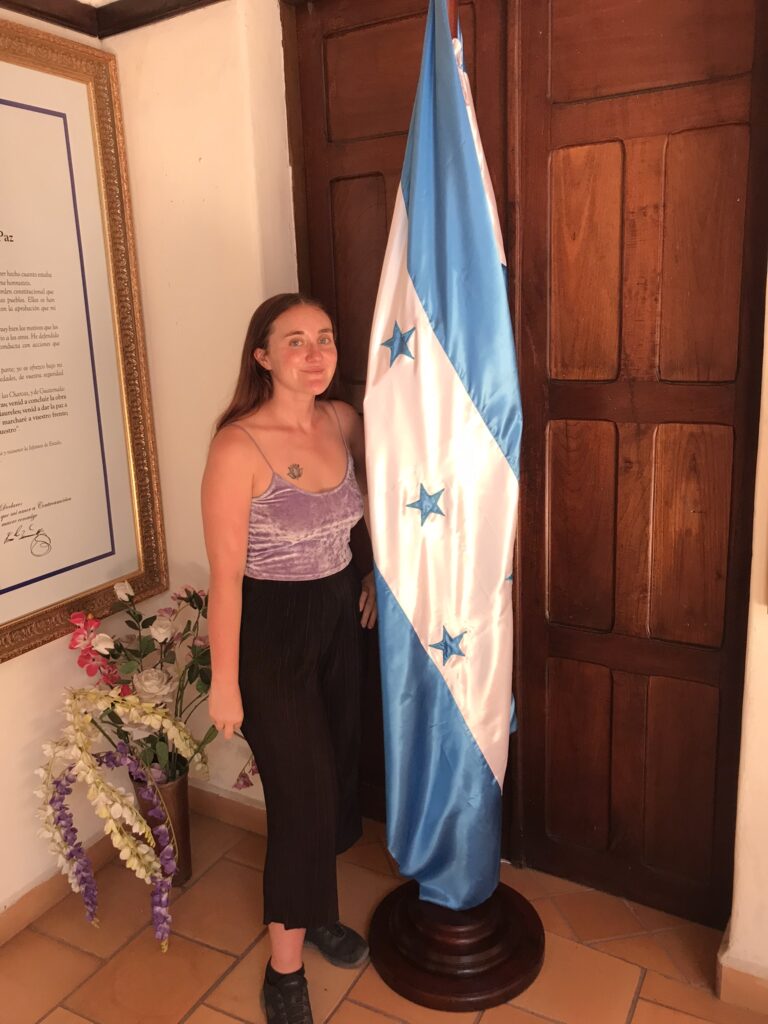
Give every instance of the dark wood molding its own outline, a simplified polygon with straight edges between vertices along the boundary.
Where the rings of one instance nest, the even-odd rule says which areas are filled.
[[[311,294],[312,290],[310,272],[309,235],[307,216],[306,173],[299,73],[299,63],[297,45],[296,4],[280,3],[283,44],[289,153],[292,176],[294,216],[297,251],[297,265],[299,289],[306,294]]]
[[[223,0],[118,0],[98,10],[99,38],[106,38],[214,4]]]
[[[98,9],[78,0],[0,0],[0,8],[24,14],[98,38],[106,38],[217,3],[223,0],[119,0]]]
[[[0,0],[0,8],[23,14],[46,21],[53,24],[95,37],[99,36],[99,27],[98,10],[78,0]]]

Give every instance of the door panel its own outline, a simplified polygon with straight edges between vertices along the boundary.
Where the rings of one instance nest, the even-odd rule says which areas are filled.
[[[614,424],[598,421],[555,420],[549,424],[549,531],[548,548],[549,556],[549,621],[599,630],[610,630],[613,622],[616,433]]]
[[[550,258],[551,288],[550,375],[552,379],[608,380],[616,378],[619,363],[620,331],[618,296],[621,276],[621,200],[623,152],[618,142],[557,150],[553,153],[551,169],[552,240]]]
[[[750,136],[747,125],[729,125],[669,136],[667,142],[666,169],[663,207],[665,211],[660,339],[660,376],[662,380],[708,382],[733,380],[736,375],[747,171]]]
[[[605,0],[551,0],[552,45],[551,96],[557,102],[631,92],[744,73],[751,70],[754,32],[753,3],[749,0],[675,0],[649,2]]]
[[[723,925],[729,910],[752,505],[762,290],[753,277],[766,243],[757,189],[768,177],[764,150],[753,144],[761,118],[762,63],[753,71],[756,7],[748,0],[723,7],[712,0],[596,0],[534,0],[520,6],[519,140],[517,285],[520,359],[524,409],[518,590],[521,637],[518,685],[522,771],[522,848],[529,863],[691,917]],[[762,226],[760,240],[747,233],[749,212]]]

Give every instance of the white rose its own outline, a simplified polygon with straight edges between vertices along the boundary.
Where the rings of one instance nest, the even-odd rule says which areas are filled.
[[[93,649],[102,655],[107,655],[114,647],[114,641],[112,637],[105,633],[100,633],[95,636],[91,643]]]
[[[168,618],[163,616],[158,616],[150,627],[149,631],[152,637],[159,643],[165,642],[172,637],[174,630],[172,621]]]
[[[175,683],[168,673],[161,669],[153,668],[134,673],[133,678],[133,684],[135,692],[142,701],[153,702],[166,702],[175,690]]]
[[[122,581],[114,586],[114,591],[118,600],[124,602],[128,602],[130,598],[134,595],[134,591],[129,582],[127,581]]]

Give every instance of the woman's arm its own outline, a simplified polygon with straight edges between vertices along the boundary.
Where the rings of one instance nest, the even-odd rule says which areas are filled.
[[[335,400],[334,405],[338,414],[344,436],[353,458],[356,477],[363,499],[365,524],[370,537],[371,530],[366,469],[363,419],[351,405]],[[374,627],[377,617],[376,592],[372,571],[362,579],[362,591],[360,600],[361,624],[369,628]]]
[[[239,636],[241,616],[242,582],[247,552],[248,524],[252,487],[251,451],[246,447],[251,442],[238,429],[225,429],[212,442],[202,484],[202,507],[205,541],[210,567],[209,602],[208,620],[212,663],[212,683],[209,698],[209,715],[227,740],[243,721],[238,676]]]

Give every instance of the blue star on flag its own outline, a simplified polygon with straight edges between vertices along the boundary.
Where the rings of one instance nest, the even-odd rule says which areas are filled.
[[[421,525],[423,526],[430,514],[444,516],[445,514],[439,506],[439,500],[445,489],[444,488],[433,494],[429,494],[426,490],[423,484],[420,484],[420,495],[418,500],[411,503],[407,504],[406,508],[414,508],[419,510],[421,514]]]
[[[414,360],[414,357],[408,347],[408,342],[415,331],[415,327],[403,333],[396,320],[395,322],[393,336],[389,339],[382,343],[382,347],[387,347],[390,351],[390,367],[393,365],[397,357],[403,355]]]
[[[442,652],[444,666],[452,656],[462,657],[466,656],[460,647],[461,641],[466,632],[465,630],[456,636],[451,636],[443,625],[443,639],[438,643],[429,644],[430,648],[435,648]]]

